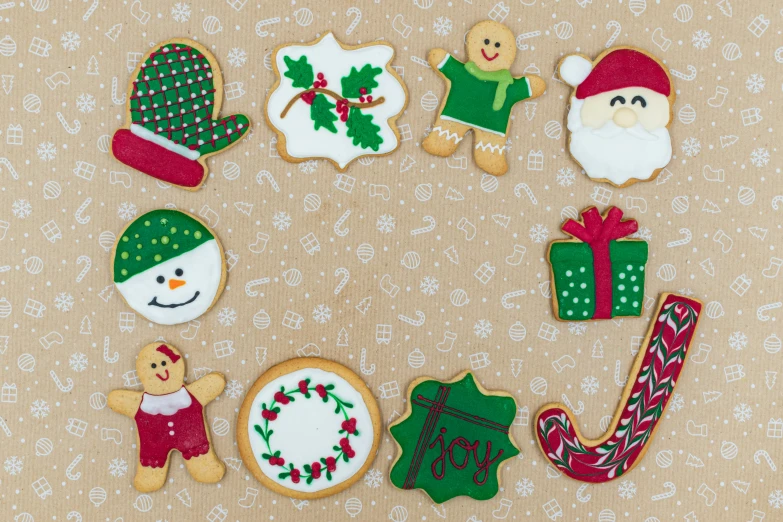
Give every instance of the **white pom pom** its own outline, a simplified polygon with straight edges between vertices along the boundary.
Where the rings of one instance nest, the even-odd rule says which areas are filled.
[[[559,70],[561,79],[570,85],[575,87],[579,85],[585,80],[592,70],[592,62],[580,55],[571,55],[562,60]]]

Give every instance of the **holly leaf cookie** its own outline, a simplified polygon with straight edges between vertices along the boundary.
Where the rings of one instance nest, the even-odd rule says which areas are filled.
[[[489,392],[479,385],[471,372],[463,372],[451,381],[443,382],[427,377],[415,380],[408,389],[408,407],[406,413],[388,428],[398,447],[398,453],[390,472],[390,480],[397,487],[403,489],[422,489],[437,505],[458,496],[468,496],[477,500],[486,500],[495,496],[499,489],[501,462],[518,455],[519,449],[509,431],[517,411],[516,402],[512,396],[502,392]]]
[[[221,73],[215,57],[205,48],[192,40],[176,38],[154,47],[141,61],[135,72],[127,93],[127,108],[126,125],[114,133],[111,146],[114,157],[123,163],[157,179],[190,190],[197,190],[205,180],[208,173],[206,158],[235,145],[250,128],[249,118],[241,114],[219,117],[224,85]]]

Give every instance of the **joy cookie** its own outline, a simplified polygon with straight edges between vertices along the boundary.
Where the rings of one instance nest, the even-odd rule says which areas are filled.
[[[241,114],[219,117],[223,92],[222,74],[215,58],[205,47],[189,39],[175,38],[154,47],[140,62],[133,74],[127,93],[127,109],[125,126],[114,133],[111,145],[112,154],[119,161],[154,178],[190,190],[198,190],[208,174],[207,158],[236,144],[250,128],[249,118]]]
[[[452,381],[443,382],[427,377],[417,379],[409,386],[407,409],[404,415],[390,425],[389,430],[398,447],[398,453],[390,472],[390,481],[400,489],[422,489],[437,505],[458,496],[468,496],[478,500],[488,500],[498,493],[502,462],[519,454],[519,449],[509,431],[517,411],[516,402],[512,396],[503,392],[485,390],[470,371],[457,375]]]
[[[671,139],[668,128],[671,124],[676,96],[671,77],[666,67],[660,60],[642,50],[630,47],[616,47],[604,51],[593,61],[581,54],[568,55],[559,63],[559,73],[562,80],[573,87],[567,121],[570,153],[591,179],[610,183],[619,187],[626,187],[638,181],[653,180],[672,158]]]
[[[135,219],[119,234],[113,251],[112,266],[114,283],[127,304],[150,321],[163,325],[174,325],[194,320],[209,310],[218,299],[225,285],[226,269],[223,248],[214,233],[199,219],[183,211],[168,209],[161,209],[148,212]]]
[[[431,154],[445,157],[453,154],[468,131],[472,130],[474,134],[474,158],[479,168],[493,175],[503,175],[508,169],[505,153],[511,114],[514,105],[523,100],[540,96],[545,90],[546,84],[540,77],[531,75],[514,78],[509,70],[514,63],[517,51],[514,34],[506,26],[494,21],[488,20],[480,22],[471,28],[466,37],[467,63],[461,62],[442,49],[434,49],[429,52],[428,61],[432,68],[446,81],[447,91],[439,113],[430,133],[422,144],[424,149]]]
[[[565,406],[558,403],[547,404],[540,409],[536,416],[534,427],[539,446],[550,463],[567,476],[584,482],[597,483],[607,482],[625,474],[641,461],[652,439],[678,381],[700,318],[702,303],[694,299],[669,293],[663,294],[629,376],[619,405],[607,432],[596,441],[582,437],[575,415]]]
[[[363,381],[351,370],[337,363],[312,357],[289,360],[273,367],[260,376],[248,392],[239,413],[237,427],[237,441],[242,459],[254,476],[266,487],[280,494],[299,499],[314,499],[333,495],[349,487],[363,476],[371,464],[378,450],[381,428],[380,414],[374,397]]]
[[[200,483],[217,483],[225,474],[225,467],[214,451],[204,413],[205,406],[222,393],[226,382],[222,374],[215,372],[210,373],[190,384],[184,384],[186,370],[185,359],[176,348],[167,343],[156,342],[145,346],[137,356],[136,371],[144,391],[114,390],[108,396],[108,405],[112,410],[135,420],[137,431],[137,445],[139,449],[139,458],[134,484],[136,489],[145,493],[160,489],[165,483],[173,451],[179,451],[185,460],[185,466],[191,476]]]
[[[648,258],[648,243],[640,239],[627,239],[639,229],[636,220],[622,220],[623,211],[616,207],[610,207],[602,217],[596,207],[589,207],[582,212],[581,222],[569,219],[560,227],[573,239],[552,241],[547,256],[551,267],[552,299],[555,318],[562,321],[577,321],[605,319],[621,316],[640,316],[644,299],[645,265]]]
[[[310,159],[327,159],[343,172],[357,158],[386,155],[398,149],[400,142],[396,121],[407,103],[407,91],[403,82],[390,65],[394,56],[394,48],[386,42],[376,42],[354,46],[345,45],[338,41],[330,31],[316,40],[306,44],[288,44],[277,47],[272,56],[272,68],[278,79],[268,97],[266,105],[266,120],[278,135],[277,150],[281,157],[291,162],[300,162]]]

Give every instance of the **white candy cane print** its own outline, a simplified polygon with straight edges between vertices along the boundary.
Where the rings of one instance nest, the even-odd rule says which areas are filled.
[[[562,394],[561,397],[564,405],[571,409],[575,416],[581,415],[584,411],[585,407],[583,401],[577,401],[578,408],[574,408],[573,404],[570,401],[566,394]]]
[[[523,289],[515,291],[509,292],[505,294],[501,297],[501,302],[502,306],[506,309],[511,309],[515,307],[515,305],[509,301],[516,297],[526,295],[526,290]]]
[[[79,224],[83,225],[87,224],[91,220],[91,216],[85,216],[84,213],[89,205],[91,204],[93,198],[88,197],[77,210],[75,213],[75,219]]]
[[[268,19],[262,20],[257,23],[255,27],[255,32],[259,37],[263,38],[269,35],[269,31],[264,28],[269,26],[280,22],[282,20],[278,17],[274,17]]]
[[[621,374],[621,361],[616,359],[614,378],[615,384],[621,387],[626,385],[628,379],[627,375],[623,380],[620,376]]]
[[[9,426],[7,424],[4,419],[0,418],[0,428],[7,437],[12,437],[12,433]]]
[[[64,385],[57,375],[54,370],[50,370],[50,376],[54,381],[59,390],[65,393],[70,392],[73,388],[74,384],[71,378],[66,378],[66,385]]]
[[[356,28],[360,22],[362,18],[362,14],[360,10],[356,7],[351,7],[346,11],[346,16],[350,17],[352,16],[354,17],[351,23],[346,30],[345,34],[350,35]]]
[[[112,80],[112,87],[111,94],[112,102],[116,105],[123,105],[126,99],[126,95],[123,91],[121,97],[118,96],[119,80],[115,75]]]
[[[77,265],[83,264],[85,265],[81,272],[77,275],[76,280],[77,283],[81,282],[85,277],[91,268],[91,258],[85,255],[82,255],[77,258]]]
[[[334,272],[335,277],[342,276],[341,280],[334,290],[334,294],[338,295],[347,284],[349,281],[350,276],[350,272],[345,267],[340,267]]]
[[[697,68],[691,65],[687,65],[688,74],[682,73],[674,69],[670,69],[671,75],[680,79],[687,81],[691,81],[695,79],[697,74]]]
[[[333,229],[336,234],[341,237],[345,236],[349,233],[350,229],[348,228],[342,228],[343,223],[346,221],[351,214],[351,209],[347,209],[343,214],[335,223]]]
[[[79,480],[82,474],[81,472],[74,473],[73,471],[83,458],[83,454],[78,454],[74,459],[67,468],[65,473],[67,478],[72,481]]]
[[[621,25],[619,22],[612,20],[607,23],[606,28],[608,30],[613,30],[612,34],[605,44],[605,48],[610,48],[618,38],[621,32]]]
[[[757,318],[761,321],[765,322],[770,320],[772,318],[766,312],[777,309],[783,307],[783,302],[775,302],[777,303],[772,303],[762,306],[757,309]]]
[[[522,195],[523,190],[530,200],[533,205],[537,205],[537,199],[528,185],[524,183],[518,183],[514,188],[514,193],[519,199]]]
[[[411,231],[410,234],[414,236],[424,234],[432,231],[436,226],[436,220],[431,216],[425,216],[421,219],[428,224],[424,227],[418,228]]]
[[[366,348],[362,348],[361,352],[360,361],[360,369],[362,373],[366,375],[370,375],[374,373],[376,369],[375,364],[371,364],[368,368],[366,362]]]
[[[82,522],[82,515],[78,512],[74,511],[70,511],[67,516],[67,520],[74,520],[74,522]],[[96,3],[97,5],[97,0]]]
[[[253,297],[257,296],[259,293],[255,288],[262,285],[268,284],[271,280],[267,277],[263,277],[249,282],[245,285],[245,291],[248,296]]]
[[[83,21],[87,21],[96,10],[98,8],[99,4],[99,0],[93,0],[92,4],[90,6],[83,16]],[[69,518],[70,520],[70,515]]]
[[[683,237],[683,238],[667,243],[667,247],[672,248],[689,244],[692,239],[692,234],[688,228],[682,228],[678,231]]]
[[[773,198],[771,203],[774,210],[777,210],[783,206],[783,195],[778,195]]]
[[[658,501],[673,497],[676,493],[676,486],[671,482],[666,481],[663,485],[663,487],[666,491],[662,493],[651,496],[651,500]]]
[[[413,319],[402,314],[398,315],[398,319],[403,322],[404,322],[413,326],[419,327],[423,325],[425,321],[425,314],[421,311],[416,311],[415,314],[418,319]]]
[[[578,501],[584,503],[588,502],[591,498],[591,494],[584,494],[584,491],[586,491],[590,484],[585,483],[578,489],[576,493],[576,497]]]
[[[61,124],[66,131],[70,134],[74,135],[78,133],[81,129],[81,125],[79,120],[74,120],[73,125],[69,124],[61,112],[57,112],[56,115]]]
[[[110,336],[105,336],[104,340],[103,353],[103,357],[106,362],[111,364],[116,363],[119,359],[119,354],[116,350],[113,355],[109,357],[110,345]]]
[[[272,174],[268,171],[262,170],[256,175],[256,180],[259,185],[263,185],[265,179],[267,180],[275,192],[280,192],[280,188]]]
[[[18,180],[19,178],[17,171],[14,168],[11,163],[8,159],[4,157],[0,157],[0,166],[4,167],[9,173],[14,180]],[[774,201],[773,202],[773,206],[775,206]]]
[[[766,450],[759,450],[754,453],[753,459],[756,464],[761,464],[762,458],[768,465],[773,472],[777,470],[776,465],[769,454]]]

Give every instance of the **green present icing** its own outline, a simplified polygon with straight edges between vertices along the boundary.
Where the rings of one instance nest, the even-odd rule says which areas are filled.
[[[552,244],[550,252],[550,262],[553,268],[554,280],[554,291],[557,299],[560,319],[572,321],[587,320],[593,316],[595,308],[595,287],[592,249],[585,243],[576,243],[565,242]]]
[[[613,316],[640,316],[644,299],[645,265],[648,258],[648,244],[643,241],[611,241],[610,246],[610,257],[613,269],[612,277],[613,281],[612,306]]]
[[[208,241],[213,240],[214,236],[210,230],[194,218],[180,211],[167,209],[159,209],[147,213],[134,220],[123,233],[116,246],[114,261],[114,281],[119,284],[161,263],[167,261],[192,250]]]

